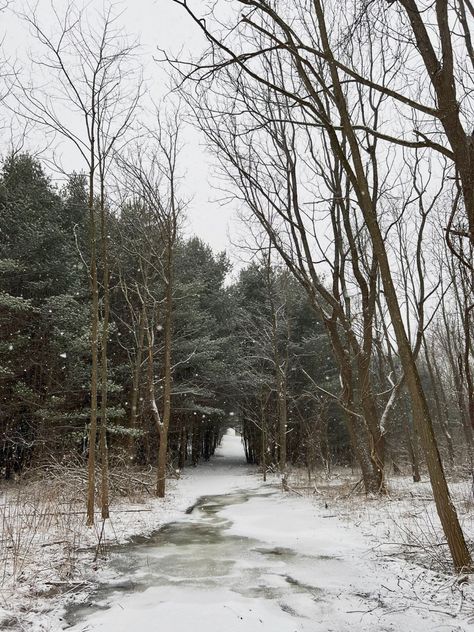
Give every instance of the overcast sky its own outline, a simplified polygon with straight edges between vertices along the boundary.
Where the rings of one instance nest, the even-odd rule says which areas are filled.
[[[124,12],[121,19],[126,30],[131,36],[137,36],[141,42],[145,74],[149,79],[151,90],[155,98],[159,98],[166,94],[168,81],[165,70],[153,59],[159,56],[157,48],[162,48],[176,53],[182,49],[182,54],[201,51],[205,44],[203,37],[182,9],[169,0],[124,0],[116,3]],[[188,215],[188,233],[196,234],[212,246],[214,250],[232,250],[228,235],[235,230],[235,211],[229,206],[224,207],[218,202],[219,192],[213,191],[210,183],[212,158],[203,147],[203,140],[196,131],[188,129],[184,133],[185,149],[183,156],[183,166],[186,173],[185,184],[186,196],[193,196]],[[26,26],[13,13],[3,14],[0,29],[4,35],[4,48],[9,58],[25,59],[26,52],[31,46],[31,37]],[[51,0],[38,0],[38,14],[43,22],[49,20]],[[73,162],[77,159],[66,145],[60,145],[64,163]],[[102,0],[92,0],[88,6],[99,11],[103,5]],[[67,0],[55,0],[54,5],[60,12],[67,4]],[[20,10],[26,4],[21,0],[12,0],[13,8]],[[202,0],[196,0],[195,5],[201,7],[205,4]],[[2,147],[2,153],[7,148]]]

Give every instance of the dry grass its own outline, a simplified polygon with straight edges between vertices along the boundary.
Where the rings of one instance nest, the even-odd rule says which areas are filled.
[[[21,581],[31,569],[37,569],[41,576],[50,578],[50,583],[70,582],[75,576],[78,554],[84,547],[98,546],[101,540],[100,514],[96,513],[98,525],[91,530],[85,528],[85,509],[86,475],[83,466],[67,466],[54,462],[46,467],[30,470],[21,481],[4,485],[0,490],[0,585],[14,585]],[[137,505],[153,494],[156,474],[152,468],[126,468],[119,465],[110,470],[110,504],[123,500]],[[41,563],[42,556],[54,565],[46,569]],[[46,548],[50,549],[47,556],[43,554]],[[101,478],[97,472],[97,482]]]

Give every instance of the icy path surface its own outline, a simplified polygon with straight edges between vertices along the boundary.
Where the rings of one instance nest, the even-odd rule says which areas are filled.
[[[92,595],[87,606],[76,607],[68,613],[69,629],[75,632],[156,632],[293,632],[398,631],[411,632],[468,630],[462,624],[419,604],[409,608],[411,596],[401,604],[397,597],[401,561],[394,559],[381,564],[355,526],[343,523],[308,499],[285,496],[273,484],[263,485],[245,464],[242,446],[239,437],[227,435],[214,461],[196,469],[183,483],[183,493],[201,497],[192,510],[147,538],[135,538],[131,543],[113,548],[107,577]],[[384,596],[392,594],[391,602]]]

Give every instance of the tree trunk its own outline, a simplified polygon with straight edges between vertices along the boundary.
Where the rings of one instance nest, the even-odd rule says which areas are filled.
[[[448,2],[436,2],[438,29],[438,35],[442,52],[442,59],[439,60],[428,30],[423,20],[423,16],[418,7],[415,0],[400,0],[400,4],[404,7],[415,37],[417,48],[423,60],[436,96],[439,119],[452,150],[454,163],[459,177],[468,224],[468,235],[471,243],[474,244],[474,146],[471,136],[464,130],[460,115],[461,107],[456,94],[457,81],[455,77],[452,35],[452,31],[449,24],[448,7]]]
[[[180,438],[179,449],[178,466],[181,471],[185,466],[187,455],[188,434],[187,433],[186,422],[182,419],[181,424]]]
[[[353,372],[351,360],[348,351],[344,349],[337,330],[337,325],[334,320],[326,320],[326,327],[330,337],[334,353],[339,366],[342,390],[341,397],[346,423],[354,455],[360,467],[366,494],[378,494],[382,490],[383,480],[383,469],[378,468],[373,458],[373,451],[370,445],[370,436],[366,421],[355,412],[354,399]]]
[[[87,525],[91,527],[94,523],[95,495],[95,468],[98,402],[98,340],[99,318],[99,303],[97,269],[97,246],[94,198],[94,145],[92,140],[91,163],[89,175],[89,192],[88,203],[90,227],[90,268],[89,273],[91,297],[91,323],[90,327],[91,337],[91,369],[90,404],[91,408],[88,441],[88,471],[87,494]]]
[[[358,366],[359,390],[359,397],[370,440],[370,458],[372,463],[373,477],[377,488],[375,493],[386,493],[384,477],[385,443],[385,438],[381,430],[377,411],[371,387],[370,364],[370,358],[366,356],[364,351],[359,351]]]
[[[103,275],[103,315],[101,345],[101,409],[100,442],[101,480],[101,515],[104,520],[109,518],[109,483],[108,460],[107,430],[108,362],[107,355],[109,328],[110,296],[109,285],[109,270],[107,224],[105,201],[104,180],[104,175],[101,163],[100,168],[100,181],[101,185],[100,194],[101,229],[101,240]]]
[[[141,368],[143,352],[145,331],[145,317],[142,309],[139,319],[138,341],[137,348],[133,370],[132,384],[131,401],[129,425],[130,430],[134,431],[137,429],[138,413],[138,406],[140,390],[140,384]],[[135,450],[136,448],[136,440],[132,433],[128,441],[128,452],[130,461],[134,460],[136,456]]]
[[[285,473],[287,461],[287,408],[286,385],[286,380],[280,365],[277,365],[276,370],[276,383],[278,403],[279,437],[279,467],[281,474]],[[276,354],[276,361],[280,362],[279,354]]]
[[[171,412],[172,367],[171,362],[172,329],[173,295],[173,245],[171,235],[168,235],[167,249],[166,254],[166,269],[165,273],[166,277],[166,287],[164,323],[164,374],[163,397],[163,416],[159,434],[160,440],[158,457],[157,480],[157,484],[156,493],[158,497],[164,497],[166,485],[166,473],[168,434]]]
[[[452,557],[455,569],[460,572],[472,569],[472,559],[455,509],[451,499],[435,437],[430,413],[410,343],[407,337],[393,280],[389,259],[366,177],[357,138],[352,127],[336,64],[329,43],[321,0],[314,0],[323,49],[329,65],[333,87],[335,103],[341,118],[341,124],[348,140],[354,169],[350,174],[361,210],[371,238],[373,250],[378,262],[387,306],[389,311],[408,390],[410,394],[415,422],[424,452],[436,506]]]
[[[260,411],[261,435],[261,465],[262,469],[263,481],[266,482],[267,478],[267,436],[266,429],[265,406],[262,400],[261,402]]]

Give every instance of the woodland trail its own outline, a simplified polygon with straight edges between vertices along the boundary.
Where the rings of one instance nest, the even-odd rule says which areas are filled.
[[[310,499],[283,495],[275,483],[263,485],[245,463],[240,438],[227,435],[213,462],[197,468],[186,484],[200,493],[199,501],[179,520],[165,525],[149,537],[136,537],[130,543],[112,548],[107,575],[90,596],[88,605],[75,606],[68,611],[66,618],[71,631],[139,632],[173,632],[304,632],[385,631],[463,630],[468,628],[443,613],[435,613],[420,599],[415,600],[400,583],[407,569],[399,559],[378,559],[357,527],[343,522]]]

